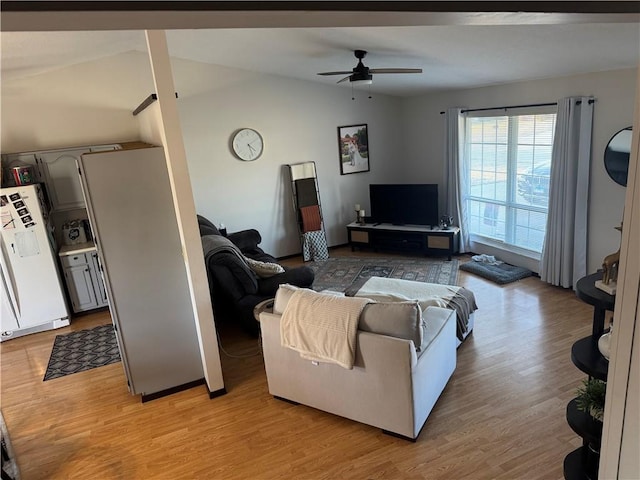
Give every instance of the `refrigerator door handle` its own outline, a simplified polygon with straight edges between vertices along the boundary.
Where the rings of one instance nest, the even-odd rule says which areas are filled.
[[[16,318],[19,320],[21,315],[20,308],[12,275],[8,267],[9,264],[5,253],[4,242],[0,241],[0,262],[2,278],[3,283],[10,301],[11,307]]]

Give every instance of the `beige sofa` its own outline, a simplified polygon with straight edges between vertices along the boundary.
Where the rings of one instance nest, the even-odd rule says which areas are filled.
[[[383,429],[387,433],[416,440],[427,418],[444,389],[456,366],[456,319],[453,310],[430,306],[422,313],[416,304],[418,314],[415,321],[406,313],[410,306],[406,303],[367,305],[362,313],[356,337],[357,345],[353,370],[346,369],[338,365],[303,359],[298,352],[281,346],[280,320],[291,294],[291,286],[279,288],[272,310],[264,310],[259,314],[265,366],[270,393],[276,397],[305,405]]]

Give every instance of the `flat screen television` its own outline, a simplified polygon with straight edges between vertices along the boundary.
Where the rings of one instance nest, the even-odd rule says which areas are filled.
[[[438,206],[438,184],[370,184],[370,203],[372,220],[376,223],[389,223],[397,225],[418,225],[435,226],[439,225]]]

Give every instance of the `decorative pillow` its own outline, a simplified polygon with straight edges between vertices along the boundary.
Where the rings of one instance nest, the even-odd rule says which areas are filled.
[[[280,265],[275,263],[263,262],[244,257],[250,269],[254,272],[261,278],[266,278],[285,272],[284,268]]]
[[[273,313],[281,315],[284,311],[291,297],[295,291],[303,289],[294,285],[286,284],[281,284],[277,290],[274,302],[273,309]],[[323,291],[317,293],[319,293],[337,296],[344,296],[345,293],[333,291],[325,290]]]
[[[409,301],[405,302],[379,302],[367,304],[364,309],[360,317],[359,325],[359,329],[363,331],[400,338],[408,340],[412,340],[417,351],[421,351],[423,344],[426,325],[423,319],[421,308],[417,301]]]

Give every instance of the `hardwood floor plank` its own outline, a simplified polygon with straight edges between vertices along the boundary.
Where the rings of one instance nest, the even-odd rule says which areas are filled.
[[[287,478],[314,479],[562,479],[563,457],[582,443],[565,421],[565,409],[585,375],[572,364],[570,357],[571,343],[591,333],[592,309],[569,290],[551,287],[534,276],[502,287],[461,270],[458,283],[474,291],[478,305],[474,332],[458,350],[457,368],[415,444],[386,435],[375,428],[300,405],[293,405],[270,397],[259,342],[231,326],[218,326],[224,351],[221,358],[227,395],[210,400],[203,385],[143,404],[128,393],[122,365],[118,363],[44,382],[43,378],[55,336],[111,322],[106,311],[76,317],[70,326],[1,343],[1,406],[24,479],[90,478],[95,479],[171,478],[208,479],[264,479]],[[332,256],[376,256],[371,252],[354,253],[344,248],[330,251]],[[295,258],[282,262],[292,266],[303,263]]]

